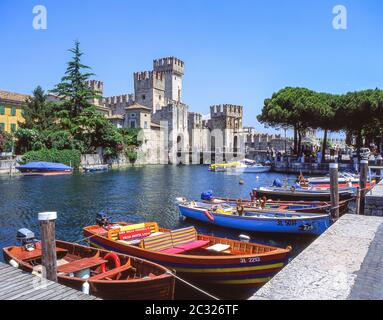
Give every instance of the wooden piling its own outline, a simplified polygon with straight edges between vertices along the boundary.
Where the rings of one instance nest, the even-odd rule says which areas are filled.
[[[377,166],[382,167],[383,163],[383,159],[382,155],[378,155],[377,160]],[[379,179],[376,181],[380,182],[378,181],[382,180],[382,169],[378,169],[376,173],[377,174],[379,175]]]
[[[356,198],[356,208],[355,212],[357,216],[358,215],[360,214],[360,204],[361,192],[360,187],[357,187]]]
[[[331,211],[332,219],[335,221],[339,219],[339,192],[338,187],[339,189],[338,178],[338,164],[336,163],[330,163],[330,185],[331,205]]]
[[[365,211],[365,196],[367,192],[366,188],[367,184],[368,168],[368,160],[361,160],[360,165],[360,187],[361,191],[360,196],[360,214],[363,215],[364,215]]]
[[[55,231],[55,221],[57,218],[57,212],[44,212],[38,214],[38,219],[40,223],[41,235],[42,257],[42,265],[45,270],[45,275],[46,279],[57,282],[57,258],[56,254]]]

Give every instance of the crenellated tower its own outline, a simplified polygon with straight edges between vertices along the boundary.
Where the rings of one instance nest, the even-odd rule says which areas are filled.
[[[238,132],[242,130],[243,107],[238,105],[226,104],[222,105],[214,105],[210,107],[210,115],[211,129],[229,129]]]
[[[157,59],[153,61],[153,70],[155,71],[164,73],[165,77],[165,97],[173,101],[182,102],[182,84],[184,72],[184,62],[174,57],[168,57],[164,58]]]
[[[153,113],[154,113],[161,109],[165,104],[165,76],[163,72],[155,71],[146,71],[144,72],[140,72],[134,73],[134,81],[135,99],[137,103],[147,107],[151,109]]]
[[[96,106],[98,107],[103,106],[103,98],[104,88],[104,84],[102,81],[94,80],[88,80],[87,82],[86,80],[86,85],[90,88],[100,96],[99,98],[92,99],[91,103]]]

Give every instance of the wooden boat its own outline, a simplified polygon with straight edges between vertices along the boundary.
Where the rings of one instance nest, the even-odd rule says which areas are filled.
[[[95,172],[104,171],[108,171],[109,167],[110,166],[106,164],[104,165],[92,165],[84,166],[83,168],[84,172]]]
[[[245,199],[225,198],[215,197],[208,201],[204,201],[205,203],[214,204],[227,204],[233,207],[237,207],[238,205],[243,206],[245,211],[250,211],[254,209],[271,209],[283,211],[285,210],[290,211],[310,213],[318,213],[320,214],[327,213],[327,211],[331,209],[331,205],[329,202],[321,201],[283,201],[268,199],[258,199],[251,200]],[[341,215],[342,214],[348,211],[348,201],[342,201],[339,203],[340,207],[339,210]]]
[[[286,200],[300,200],[325,201],[330,201],[330,190],[327,188],[323,189],[310,187],[308,188],[297,188],[293,186],[291,187],[259,187],[252,190],[260,197],[266,197],[267,199]],[[339,190],[339,200],[346,200],[350,199],[354,196],[355,192],[354,188],[343,188]]]
[[[292,211],[284,211],[269,209],[255,209],[248,211],[244,211],[240,214],[236,211],[220,209],[213,210],[211,205],[192,201],[188,203],[179,204],[180,213],[185,217],[218,226],[245,231],[271,233],[303,234],[318,235],[322,234],[331,225],[330,214],[299,213]]]
[[[16,169],[20,171],[23,175],[28,176],[45,176],[62,175],[73,174],[73,168],[69,166],[60,163],[40,162],[30,162],[24,165],[16,166]]]
[[[288,263],[291,247],[284,249],[264,245],[247,243],[239,241],[198,234],[195,228],[191,227],[174,230],[160,229],[156,223],[146,223],[133,225],[125,222],[108,223],[103,226],[97,225],[84,227],[84,234],[89,240],[92,246],[100,247],[152,261],[176,270],[177,275],[208,290],[212,285],[216,288],[222,286],[227,290],[239,288],[243,290],[247,288],[262,285],[268,281]]]
[[[306,186],[310,186],[318,188],[330,188],[330,176],[314,177],[310,177],[306,179],[302,174],[297,177],[299,182],[302,187]],[[360,187],[360,183],[359,176],[350,173],[344,172],[339,173],[338,183],[339,183],[338,187],[343,188]],[[375,181],[367,182],[367,187],[369,188],[375,186]]]
[[[265,166],[261,164],[256,163],[256,161],[246,159],[244,160],[243,160],[226,164],[213,164],[209,167],[211,171],[222,172],[230,172],[251,173],[263,173],[268,172],[271,170],[271,166]]]
[[[259,164],[255,164],[251,165],[245,165],[238,168],[236,168],[236,170],[244,173],[263,173],[268,172],[271,170],[271,166],[266,166]]]
[[[209,204],[227,204],[233,207],[243,206],[245,211],[250,211],[256,209],[268,209],[283,210],[310,213],[327,213],[331,206],[330,202],[322,201],[309,201],[295,200],[285,201],[269,199],[265,197],[259,197],[255,190],[250,193],[250,199],[225,198],[221,197],[215,197],[212,190],[202,192],[201,197],[202,201]],[[348,201],[340,201],[340,206],[339,210],[341,214],[347,212],[348,208]],[[185,198],[177,198],[175,202],[181,203],[189,201]]]
[[[175,282],[174,276],[170,274],[166,268],[155,263],[147,261],[134,257],[79,245],[62,241],[56,241],[56,246],[58,270],[58,281],[59,283],[78,290],[82,290],[85,283],[89,284],[90,294],[104,299],[123,300],[166,300],[173,299]],[[41,246],[39,242],[33,244],[29,244],[25,246],[15,246],[3,248],[3,254],[6,261],[19,268],[30,273],[41,274]]]
[[[209,166],[209,170],[211,171],[218,172],[226,172],[228,169],[235,168],[241,165],[242,164],[238,161],[235,162],[219,164],[212,164]]]

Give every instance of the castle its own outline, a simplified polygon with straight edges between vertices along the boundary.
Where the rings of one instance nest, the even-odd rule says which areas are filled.
[[[201,114],[189,111],[189,106],[182,101],[184,67],[184,62],[174,56],[153,60],[153,70],[133,73],[134,93],[109,97],[103,97],[104,85],[101,81],[94,80],[88,81],[88,86],[100,94],[103,98],[96,98],[92,102],[102,114],[118,127],[138,128],[142,129],[141,143],[142,141],[141,151],[145,159],[145,163],[155,164],[160,163],[173,163],[178,160],[174,158],[178,153],[188,154],[194,151],[199,153],[210,152],[216,148],[221,152],[231,153],[239,148],[241,139],[243,110],[242,106],[224,104],[210,107],[210,119],[203,119]],[[190,157],[185,157],[181,162],[188,162]]]

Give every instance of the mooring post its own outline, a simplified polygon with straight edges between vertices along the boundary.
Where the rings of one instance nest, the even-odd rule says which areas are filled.
[[[367,184],[368,168],[368,160],[361,160],[360,165],[360,187],[361,191],[360,198],[360,214],[363,215],[364,215],[365,211],[365,196],[367,192],[366,188]]]
[[[38,214],[38,219],[40,223],[41,235],[42,257],[42,265],[45,269],[46,279],[57,282],[57,258],[56,253],[55,230],[55,221],[57,218],[57,212],[44,212]]]
[[[339,219],[339,201],[338,180],[338,163],[330,163],[330,186],[331,206],[331,213],[333,221],[335,221]]]
[[[358,215],[360,214],[360,204],[361,192],[360,187],[357,187],[356,198],[356,208],[355,212],[357,216]]]
[[[377,165],[378,167],[382,167],[383,162],[383,158],[382,155],[379,154],[377,157]],[[381,179],[382,181],[382,169],[380,168],[378,169],[376,174],[380,175],[379,176],[379,180],[378,183]]]

